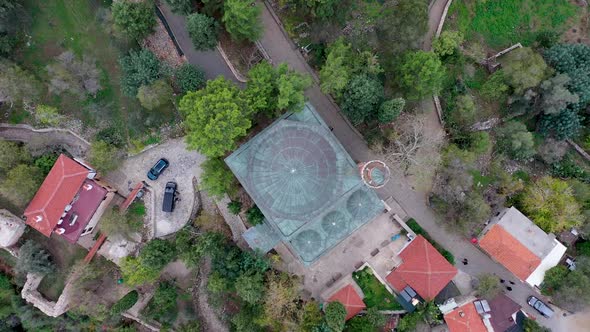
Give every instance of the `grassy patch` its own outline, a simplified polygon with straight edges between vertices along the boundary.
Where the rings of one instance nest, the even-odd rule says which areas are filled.
[[[432,244],[435,249],[448,261],[452,264],[455,265],[454,256],[450,252],[445,249],[432,239],[428,233],[414,220],[416,219],[410,218],[406,223],[410,229],[416,233],[417,235],[421,235]]]
[[[479,170],[472,170],[468,172],[472,175],[473,179],[473,183],[476,188],[479,188],[484,189],[490,185],[494,180],[494,178],[490,176],[486,176],[482,174]]]
[[[353,272],[353,277],[354,279],[362,290],[365,296],[363,301],[368,308],[376,307],[381,310],[401,310],[403,309],[396,299],[394,295],[387,290],[384,285],[380,283],[378,279],[374,276],[369,268],[366,268],[360,271]]]
[[[453,19],[452,25],[471,39],[479,35],[483,37],[488,45],[493,48],[505,47],[518,42],[529,45],[533,42],[538,32],[550,30],[559,33],[564,32],[566,22],[576,15],[577,7],[569,1],[561,0],[546,0],[542,1],[530,0],[504,0],[486,1],[466,0],[453,2],[448,15]]]

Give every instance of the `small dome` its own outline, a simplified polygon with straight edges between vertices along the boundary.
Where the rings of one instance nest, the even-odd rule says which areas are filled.
[[[362,190],[357,190],[348,198],[347,203],[347,209],[354,219],[361,219],[365,217],[365,216],[369,214],[373,206],[370,197],[367,193]]]
[[[338,236],[346,232],[348,227],[347,217],[342,213],[338,211],[332,211],[323,217],[321,224],[324,231],[331,236]]]

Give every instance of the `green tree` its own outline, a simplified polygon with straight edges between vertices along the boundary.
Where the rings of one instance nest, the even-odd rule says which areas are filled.
[[[379,81],[364,74],[360,74],[353,77],[348,85],[343,97],[343,101],[341,106],[342,110],[347,116],[353,124],[358,125],[366,121],[372,120],[376,117],[377,107],[381,103],[384,96],[383,86]]]
[[[149,110],[154,110],[159,108],[171,102],[173,93],[171,86],[164,80],[160,79],[153,82],[148,85],[142,85],[138,90],[137,97],[141,105],[145,108]]]
[[[206,15],[197,13],[193,13],[187,17],[187,29],[194,46],[198,50],[209,50],[214,48],[217,44],[219,27],[215,19]]]
[[[268,326],[275,331],[284,331],[288,330],[287,326],[294,326],[295,322],[294,318],[300,312],[297,303],[299,301],[298,290],[298,285],[294,276],[288,275],[287,273],[273,272],[267,273],[267,288],[264,296],[263,305],[263,314],[261,318],[261,325]],[[257,262],[262,262],[261,267],[264,269],[268,268],[268,263],[260,260],[257,256],[249,256],[255,258]]]
[[[581,121],[580,117],[575,110],[568,108],[555,115],[542,115],[538,125],[538,131],[544,136],[549,137],[553,137],[558,140],[564,140],[569,138],[573,138],[579,135],[583,127]]]
[[[467,127],[471,125],[475,121],[476,111],[476,107],[474,99],[471,95],[466,94],[456,97],[454,107],[451,112],[450,117],[453,122],[462,127]]]
[[[536,152],[534,145],[534,139],[532,133],[529,132],[524,124],[520,122],[512,121],[496,129],[497,143],[498,150],[509,155],[509,156],[518,160],[525,160],[531,158]]]
[[[175,285],[169,282],[160,282],[153,297],[146,308],[144,312],[145,315],[157,321],[167,324],[173,323],[178,313],[177,304],[177,300],[179,291],[175,286]]]
[[[266,61],[262,61],[250,69],[248,73],[248,80],[245,91],[245,97],[250,108],[256,113],[262,113],[270,117],[271,117],[277,112],[277,102],[276,71],[270,63]]]
[[[325,20],[333,16],[335,12],[335,8],[339,1],[337,0],[304,0],[302,4],[308,8],[311,15],[321,20]],[[294,3],[297,4],[297,2]]]
[[[538,226],[548,233],[555,233],[581,225],[583,218],[580,211],[580,207],[574,196],[572,188],[564,181],[545,176],[527,186],[520,200],[523,212]]]
[[[437,55],[431,52],[419,51],[405,53],[399,71],[399,83],[407,92],[408,98],[418,100],[428,96],[437,94],[441,90],[443,81],[445,77],[445,70],[440,60]]]
[[[28,151],[19,146],[17,143],[0,139],[0,154],[3,158],[0,158],[0,172],[5,173],[9,170],[13,168],[17,165],[21,163],[27,163],[32,159]]]
[[[386,2],[383,7],[381,16],[376,25],[377,33],[379,40],[381,53],[387,56],[398,55],[407,50],[414,49],[419,49],[422,45],[423,38],[428,28],[428,1],[422,0],[401,0],[397,2]]]
[[[189,92],[180,100],[179,109],[185,118],[184,125],[187,132],[186,140],[189,149],[195,149],[209,157],[218,157],[235,148],[235,141],[246,134],[251,125],[249,117],[250,111],[239,89],[234,85],[220,76],[219,78],[209,81],[204,89],[194,92]]]
[[[151,267],[155,269],[160,270],[166,265],[172,261],[176,258],[176,249],[174,245],[169,241],[164,240],[160,239],[153,239],[142,249],[138,257],[142,265]]]
[[[561,265],[558,265],[546,271],[541,288],[542,293],[545,295],[551,295],[555,290],[560,288],[563,284],[567,275],[569,272],[565,266]]]
[[[491,300],[503,290],[500,284],[499,279],[496,275],[490,274],[482,274],[477,277],[478,281],[477,289],[477,294],[482,298],[489,300]]]
[[[328,303],[325,309],[325,319],[328,326],[331,332],[339,332],[343,331],[345,324],[346,310],[343,304],[337,301]]]
[[[11,107],[16,104],[17,105],[33,103],[39,99],[41,92],[41,83],[31,74],[27,71],[22,69],[17,65],[7,60],[0,59],[0,103],[6,103]]]
[[[160,275],[160,270],[153,267],[145,265],[141,263],[140,259],[133,257],[128,256],[122,259],[120,266],[122,276],[125,283],[130,286],[137,286],[145,284],[151,282],[155,281]]]
[[[380,313],[377,307],[371,307],[373,308],[368,308],[365,316],[372,326],[377,329],[381,328],[385,325],[386,321],[386,316]]]
[[[246,212],[246,216],[249,223],[254,226],[257,225],[262,224],[265,218],[260,209],[255,205],[253,207],[249,208]]]
[[[384,124],[389,123],[393,121],[400,115],[403,110],[405,106],[405,100],[402,98],[395,98],[386,101],[382,103],[377,114],[377,118],[379,122]]]
[[[579,102],[574,109],[582,109],[590,100],[590,46],[580,43],[574,44],[560,44],[552,47],[543,54],[550,65],[557,70],[557,72],[567,74],[571,80],[568,85],[571,92],[579,96]]]
[[[551,332],[551,329],[548,328],[540,325],[538,322],[530,318],[525,318],[523,328],[524,332]]]
[[[124,312],[132,307],[133,307],[138,300],[139,296],[138,292],[136,290],[132,290],[120,299],[112,306],[110,311],[112,315],[117,315]]]
[[[119,151],[116,147],[109,144],[103,141],[93,141],[90,147],[88,158],[89,163],[98,171],[101,173],[107,173],[114,170],[119,167],[121,161]]]
[[[304,109],[305,99],[304,92],[311,84],[311,80],[309,76],[300,74],[297,72],[289,69],[286,63],[281,63],[277,68],[277,82],[276,82],[278,91],[277,108],[282,110],[286,110],[292,112],[298,112]]]
[[[62,117],[59,113],[56,107],[45,105],[38,105],[35,109],[35,119],[40,123],[44,125],[56,126],[61,121]]]
[[[122,91],[128,96],[135,97],[137,94],[139,87],[143,85],[148,85],[155,81],[161,77],[161,66],[160,62],[152,52],[146,49],[142,49],[139,51],[130,51],[129,54],[121,58],[119,62],[122,71],[121,86]]]
[[[338,100],[342,95],[342,93],[348,84],[352,75],[352,69],[349,64],[351,51],[350,49],[350,45],[345,42],[344,38],[341,37],[328,46],[326,60],[319,73],[321,90],[325,93],[333,94]]]
[[[345,331],[350,332],[372,332],[376,331],[372,324],[365,316],[361,317],[357,316],[358,317],[354,317],[349,321],[347,322]]]
[[[128,213],[121,213],[119,209],[113,208],[103,214],[100,221],[99,226],[100,231],[107,235],[111,236],[117,234],[128,237],[132,234],[141,230],[143,225],[143,220],[138,220],[129,217]]]
[[[21,273],[33,273],[43,275],[51,273],[55,271],[55,267],[50,254],[39,244],[32,240],[28,240],[20,247],[16,265],[16,270]]]
[[[516,94],[523,94],[527,89],[538,86],[547,76],[549,70],[542,56],[537,53],[532,49],[527,47],[523,47],[514,50],[506,55],[503,62],[503,70],[507,83],[514,88]]]
[[[224,13],[222,19],[223,22],[227,31],[234,40],[243,40],[256,41],[261,37],[263,30],[261,23],[262,21],[260,17],[261,11],[260,4],[254,3],[248,0],[226,0],[224,3]]]
[[[28,203],[40,186],[43,180],[43,178],[41,170],[35,166],[31,166],[24,164],[20,164],[8,171],[4,180],[1,184],[1,188],[3,195],[16,205],[19,206],[23,206]]]
[[[183,94],[189,91],[194,91],[198,90],[202,88],[206,85],[206,80],[204,71],[198,67],[193,65],[189,63],[185,63],[176,69],[175,74],[174,74],[176,83],[182,94]]]
[[[257,274],[249,275],[243,274],[237,278],[235,283],[236,293],[245,301],[251,304],[255,304],[261,301],[264,295],[265,286],[262,274]]]
[[[166,0],[172,11],[173,12],[179,14],[189,14],[192,10],[192,0]]]
[[[479,155],[488,153],[492,145],[490,138],[490,135],[486,132],[481,131],[479,132],[475,132],[470,134],[469,142],[469,150]]]
[[[443,31],[439,38],[435,39],[432,46],[434,53],[441,57],[452,55],[456,50],[463,42],[463,36],[460,32],[456,31]]]
[[[138,41],[148,36],[153,30],[156,23],[154,9],[154,4],[151,0],[139,1],[122,0],[112,2],[112,11],[114,23],[117,28],[131,38]]]
[[[544,114],[558,114],[569,105],[578,103],[579,99],[577,95],[570,92],[567,87],[571,80],[567,74],[558,74],[551,78],[542,82],[540,86],[542,98],[541,108]]]
[[[399,321],[397,327],[398,331],[404,332],[408,332],[415,331],[417,326],[420,321],[422,321],[422,316],[420,312],[415,311],[415,312],[407,314],[404,315]]]
[[[323,316],[319,304],[315,301],[307,301],[303,307],[303,311],[300,326],[302,332],[314,332],[321,325],[323,320]]]
[[[224,195],[228,194],[233,195],[236,191],[236,180],[233,174],[222,159],[218,158],[208,158],[201,164],[202,172],[203,170],[202,177],[201,188],[207,192],[208,194],[217,199],[221,199]]]
[[[500,69],[488,77],[488,78],[484,83],[479,91],[482,97],[489,101],[498,100],[503,100],[506,96],[508,92],[509,88],[505,83],[504,72]]]

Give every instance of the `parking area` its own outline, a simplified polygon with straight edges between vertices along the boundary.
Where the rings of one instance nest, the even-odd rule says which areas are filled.
[[[188,222],[195,202],[195,189],[193,183],[193,177],[199,177],[201,172],[200,165],[206,158],[195,151],[187,151],[183,138],[169,140],[138,155],[126,159],[120,168],[107,176],[108,181],[118,190],[121,195],[126,196],[137,182],[146,181],[149,192],[144,199],[148,216],[149,226],[155,237],[162,237],[176,232]],[[169,181],[177,182],[177,198],[173,212],[168,213],[162,211],[165,184]],[[147,178],[147,172],[161,157],[168,160],[170,165],[157,180],[153,181]]]

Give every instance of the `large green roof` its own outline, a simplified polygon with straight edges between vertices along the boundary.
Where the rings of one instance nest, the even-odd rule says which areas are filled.
[[[363,185],[356,165],[310,104],[307,104],[302,112],[286,114],[237,150],[227,158],[226,162],[265,216],[267,224],[272,227],[283,241],[290,244],[306,265],[310,263],[357,228],[374,218],[384,207],[374,192]],[[265,228],[259,227],[256,232],[256,236],[263,236]],[[253,232],[245,238],[253,240],[255,236]],[[248,241],[251,245],[255,242]]]

